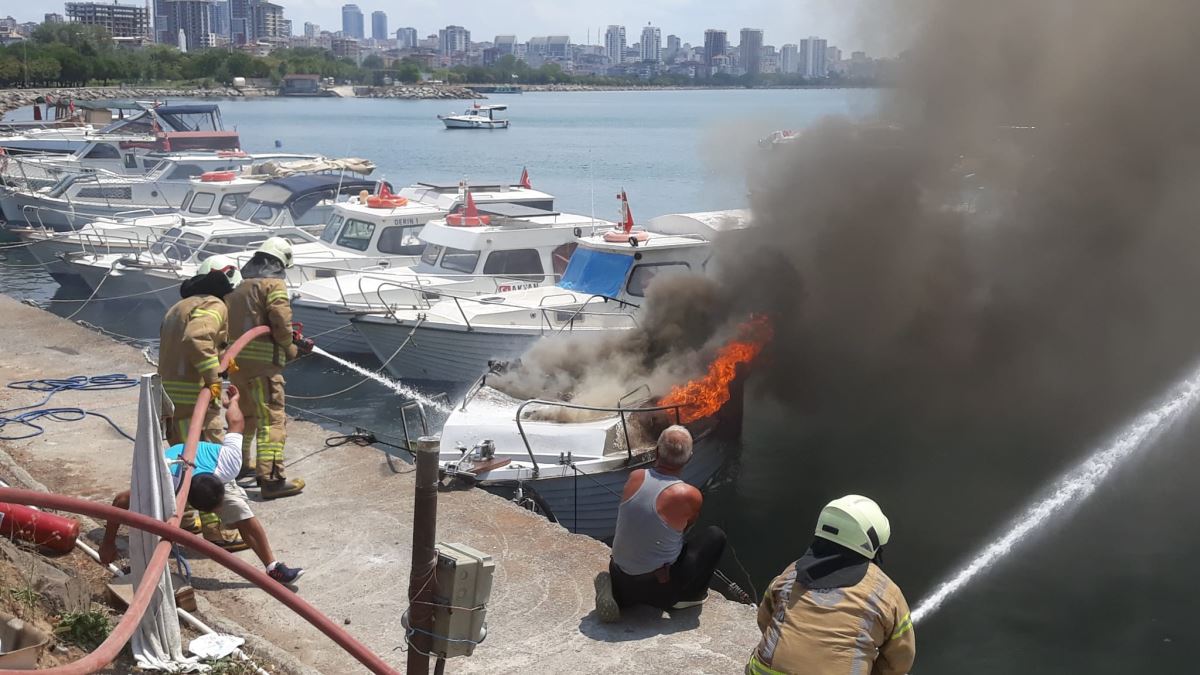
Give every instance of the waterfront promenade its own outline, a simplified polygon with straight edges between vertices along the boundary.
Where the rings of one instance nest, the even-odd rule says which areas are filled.
[[[494,556],[497,564],[487,619],[489,636],[472,657],[451,659],[447,670],[457,673],[575,672],[603,673],[650,672],[738,673],[758,638],[754,608],[724,600],[714,593],[702,611],[689,610],[670,616],[643,608],[616,625],[600,624],[593,613],[592,576],[606,564],[609,549],[599,542],[568,532],[506,501],[478,490],[455,490],[440,493],[438,540],[464,543]],[[391,473],[378,450],[350,445],[326,449],[324,438],[351,429],[327,430],[305,421],[289,421],[289,464],[310,482],[302,497],[252,504],[282,561],[307,568],[298,592],[399,669],[404,666],[402,617],[406,606],[412,525],[413,475]],[[0,345],[0,382],[122,372],[132,376],[153,370],[139,350],[0,294]],[[97,419],[74,423],[48,422],[46,435],[27,441],[0,441],[0,477],[17,485],[25,472],[52,491],[104,501],[128,484],[131,445]],[[215,564],[193,560],[194,583],[205,619],[214,622],[214,613],[238,624],[251,641],[250,647],[293,673],[355,673],[363,670],[332,643],[280,605]],[[83,406],[107,414],[131,433],[135,427],[136,389],[110,392],[64,392],[54,399],[57,406]],[[38,393],[0,389],[0,409],[30,404],[42,398]],[[399,404],[382,398],[379,407]]]

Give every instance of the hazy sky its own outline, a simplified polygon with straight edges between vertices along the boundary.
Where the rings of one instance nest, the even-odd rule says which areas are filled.
[[[884,47],[876,40],[869,39],[860,28],[863,19],[872,19],[858,13],[859,0],[742,0],[736,3],[723,0],[595,0],[519,0],[510,3],[491,0],[403,0],[360,0],[356,3],[365,14],[368,34],[371,11],[382,10],[388,14],[390,32],[401,26],[414,26],[423,37],[450,23],[466,26],[476,41],[491,40],[495,34],[516,34],[521,41],[533,35],[568,34],[574,42],[585,42],[590,28],[592,42],[597,44],[596,31],[611,23],[626,25],[629,44],[638,41],[641,27],[649,22],[661,28],[664,40],[669,33],[679,35],[685,42],[702,43],[705,28],[717,28],[729,31],[731,44],[737,42],[736,32],[745,26],[765,29],[764,42],[778,46],[815,34],[848,51],[865,48],[876,53]],[[285,7],[285,16],[293,21],[294,31],[300,35],[305,21],[315,22],[328,31],[341,29],[340,0],[273,0]],[[0,0],[0,15],[9,14],[22,21],[40,20],[46,11],[63,12],[63,3],[52,1]],[[864,7],[883,5],[877,0],[867,0]],[[120,0],[131,5],[143,0]]]

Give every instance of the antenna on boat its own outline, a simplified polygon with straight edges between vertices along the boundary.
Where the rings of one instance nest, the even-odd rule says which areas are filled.
[[[595,202],[594,179],[594,169],[592,155],[592,149],[589,144],[588,153],[589,185],[591,207],[591,212],[590,212],[593,230],[594,230],[596,217],[595,214]]]

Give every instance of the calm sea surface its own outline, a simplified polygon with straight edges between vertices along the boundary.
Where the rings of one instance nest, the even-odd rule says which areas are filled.
[[[744,165],[754,161],[753,142],[773,129],[799,129],[826,115],[868,116],[877,106],[878,93],[864,90],[735,91],[560,93],[493,97],[492,102],[509,103],[513,126],[505,132],[444,131],[434,115],[464,108],[464,102],[335,99],[222,101],[226,125],[239,129],[247,150],[271,150],[278,140],[285,150],[372,158],[384,179],[401,184],[427,179],[515,180],[527,166],[536,187],[557,195],[559,209],[615,218],[615,193],[626,188],[636,216],[745,206]],[[1193,516],[1199,463],[1194,460],[1195,425],[1177,431],[1098,490],[1092,498],[997,564],[917,630],[920,644],[916,673],[947,675],[1028,673],[1195,673],[1191,644],[1198,602],[1190,564],[1200,548],[1200,520]],[[937,469],[946,453],[977,453],[975,439],[902,459],[911,466],[899,480],[884,463],[870,461],[887,450],[809,447],[799,442],[792,421],[797,413],[751,395],[740,456],[725,480],[707,494],[704,521],[725,526],[737,556],[727,553],[721,569],[750,590],[740,567],[745,566],[758,589],[799,554],[810,539],[815,512],[831,497],[859,490],[877,497],[892,517],[894,535],[885,566],[914,604],[987,542],[1052,481],[1062,463],[1030,468],[1031,481],[997,486],[986,463],[1004,460],[990,453],[977,471],[949,479]],[[305,401],[299,398],[335,391],[358,379],[311,358],[289,369],[289,395],[296,408],[386,433],[398,434],[398,401],[372,382],[336,400]],[[84,290],[61,289],[19,250],[0,250],[0,287],[9,295],[46,302],[61,316],[77,312]],[[135,338],[156,338],[160,313],[135,304],[113,302],[88,305],[76,317]],[[950,523],[958,533],[966,521],[977,536],[926,547]]]

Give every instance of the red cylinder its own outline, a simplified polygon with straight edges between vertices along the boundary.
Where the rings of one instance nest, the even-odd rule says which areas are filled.
[[[68,553],[73,549],[80,530],[80,523],[76,520],[37,510],[25,506],[5,503],[0,503],[0,535],[19,539],[30,542],[49,550],[60,553]]]

